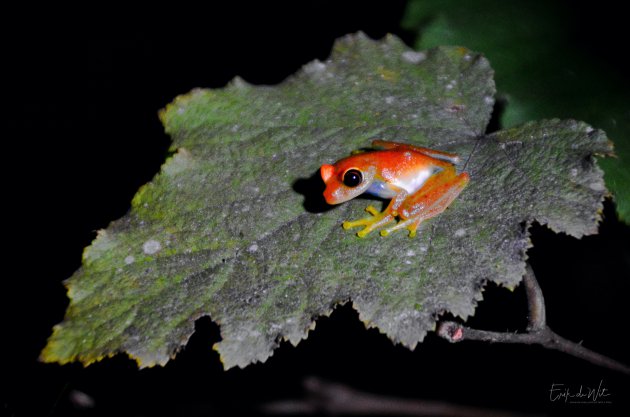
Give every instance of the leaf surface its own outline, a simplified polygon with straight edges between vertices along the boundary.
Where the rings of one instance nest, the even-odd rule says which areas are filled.
[[[160,115],[176,151],[152,182],[142,187],[133,200],[131,212],[102,231],[84,253],[83,265],[66,283],[71,301],[64,321],[55,327],[41,358],[46,361],[89,363],[125,351],[143,367],[166,363],[194,332],[194,320],[207,314],[220,325],[222,340],[216,346],[226,369],[266,360],[283,339],[295,344],[306,337],[318,316],[329,314],[336,304],[351,300],[365,325],[377,327],[393,340],[413,349],[435,325],[436,316],[447,311],[464,318],[472,315],[487,279],[512,288],[519,283],[524,271],[525,252],[529,244],[526,226],[534,220],[577,237],[596,232],[597,213],[606,190],[592,154],[611,152],[605,135],[581,122],[553,120],[535,122],[487,136],[483,134],[492,112],[494,90],[493,73],[485,58],[462,48],[435,48],[425,52],[412,51],[394,36],[375,42],[360,34],[339,39],[328,61],[310,63],[286,82],[274,87],[251,86],[238,79],[222,90],[196,90],[175,100]],[[330,208],[321,205],[323,185],[317,175],[318,168],[369,144],[372,138],[406,142],[458,153],[471,177],[470,184],[446,212],[422,224],[414,240],[399,232],[385,239],[374,232],[363,240],[340,227],[343,220],[360,218],[368,202],[361,198]]]

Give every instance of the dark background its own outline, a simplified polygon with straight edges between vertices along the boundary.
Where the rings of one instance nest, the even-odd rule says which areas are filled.
[[[302,380],[311,375],[375,394],[442,401],[473,406],[563,415],[617,414],[630,406],[630,378],[539,347],[493,345],[471,342],[452,345],[431,334],[414,352],[394,345],[375,329],[365,330],[351,306],[338,307],[331,317],[318,319],[316,330],[296,348],[283,344],[266,363],[224,372],[212,344],[220,339],[218,327],[207,318],[201,319],[188,345],[166,367],[138,371],[135,363],[122,354],[85,368],[77,364],[62,366],[38,363],[37,358],[54,324],[61,321],[68,302],[61,282],[80,266],[82,249],[94,239],[96,231],[126,213],[135,191],[157,173],[170,146],[156,113],[176,96],[196,87],[220,88],[237,75],[254,84],[276,84],[313,59],[325,60],[336,37],[361,30],[376,39],[393,32],[411,45],[415,35],[399,29],[405,2],[315,2],[254,7],[242,4],[201,9],[127,10],[92,9],[76,17],[75,10],[24,10],[16,17],[21,22],[8,38],[12,75],[6,79],[18,97],[9,104],[21,115],[4,119],[12,133],[5,148],[5,182],[11,198],[5,204],[10,213],[4,229],[17,232],[5,264],[11,266],[2,295],[3,317],[10,335],[2,344],[2,408],[9,415],[231,415],[254,410],[265,402],[303,396]],[[625,363],[630,363],[626,301],[630,290],[629,227],[617,221],[611,201],[607,202],[600,234],[579,241],[534,225],[530,258],[547,299],[549,325],[561,335]],[[575,46],[608,65],[612,72],[624,73],[629,65],[618,57],[628,41],[621,34],[621,12],[605,1],[596,10],[566,2],[573,19]],[[469,326],[495,330],[523,330],[526,308],[523,289],[512,292],[488,284],[484,298]],[[548,401],[551,382],[595,386],[601,381],[612,394],[611,405],[572,406]],[[83,410],[71,400],[77,390],[92,397],[95,407]]]

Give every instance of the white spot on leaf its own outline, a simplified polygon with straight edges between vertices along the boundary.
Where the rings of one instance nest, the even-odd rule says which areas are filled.
[[[160,242],[152,239],[147,241],[143,244],[143,252],[146,254],[151,255],[156,253],[160,251],[162,246]]]
[[[309,74],[319,73],[325,70],[326,69],[326,65],[320,61],[318,60],[314,60],[304,66],[304,71]]]
[[[415,64],[417,64],[421,62],[425,59],[426,59],[426,54],[422,52],[412,51],[406,51],[402,54],[402,58],[406,61]]]

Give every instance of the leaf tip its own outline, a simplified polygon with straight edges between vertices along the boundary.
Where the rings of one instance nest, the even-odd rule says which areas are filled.
[[[62,327],[59,323],[53,327],[53,333],[49,338],[47,343],[40,353],[38,360],[44,363],[56,363],[60,365],[64,365],[69,363],[79,361],[85,368],[91,364],[102,360],[108,357],[111,357],[115,354],[93,355],[82,355],[77,353],[75,349],[75,344],[69,343],[61,337]]]

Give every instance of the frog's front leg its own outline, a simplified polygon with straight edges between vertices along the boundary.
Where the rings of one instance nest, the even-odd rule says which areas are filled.
[[[469,181],[469,177],[467,173],[462,173],[457,175],[454,167],[449,167],[439,175],[435,175],[428,179],[423,187],[414,194],[409,197],[400,208],[399,213],[401,220],[396,224],[381,231],[381,236],[386,236],[396,230],[406,228],[409,232],[409,237],[414,237],[418,227],[423,221],[438,215],[442,212],[453,202],[466,186]]]
[[[364,228],[357,233],[357,237],[364,237],[372,231],[386,225],[394,220],[398,214],[398,211],[403,204],[404,200],[408,197],[408,193],[400,188],[398,193],[390,202],[386,209],[380,212],[374,207],[370,205],[365,210],[373,216],[353,221],[344,221],[342,225],[344,229],[347,229],[364,226]]]

